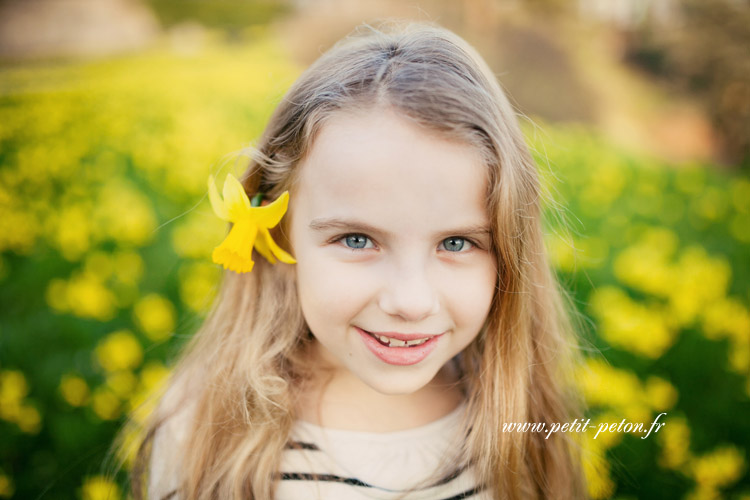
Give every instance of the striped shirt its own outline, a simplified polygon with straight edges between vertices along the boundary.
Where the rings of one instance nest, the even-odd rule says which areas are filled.
[[[346,500],[372,499],[385,500],[456,500],[460,499],[483,500],[490,498],[487,491],[476,484],[472,467],[464,468],[452,467],[444,462],[462,437],[458,431],[461,414],[465,409],[465,402],[450,414],[438,420],[417,428],[388,433],[376,433],[328,429],[303,421],[296,422],[283,455],[277,486],[276,500],[297,500],[301,499]],[[442,468],[446,472],[435,477],[434,473]],[[419,483],[421,487],[408,491]]]
[[[466,406],[463,402],[455,411],[438,420],[417,428],[388,433],[375,433],[329,429],[302,421],[295,422],[283,453],[277,479],[275,500],[460,500],[487,500],[491,498],[487,490],[478,486],[473,474],[473,467],[463,468],[443,463],[462,437],[459,423]],[[180,473],[180,456],[190,418],[190,412],[181,412],[160,429],[154,440],[149,483],[149,498],[158,499],[183,500],[177,490]],[[421,487],[406,492],[421,482]],[[444,470],[444,474],[433,475],[439,470]]]

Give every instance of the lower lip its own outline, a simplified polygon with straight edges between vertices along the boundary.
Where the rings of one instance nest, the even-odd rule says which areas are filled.
[[[360,328],[355,327],[367,347],[380,359],[388,364],[404,366],[418,363],[427,357],[437,346],[438,339],[441,335],[434,336],[429,340],[420,345],[409,347],[390,347],[384,345]]]

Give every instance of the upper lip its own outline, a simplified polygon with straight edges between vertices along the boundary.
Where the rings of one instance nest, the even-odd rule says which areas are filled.
[[[417,333],[410,333],[388,332],[378,332],[370,331],[362,329],[364,332],[380,336],[383,336],[404,341],[408,341],[434,337],[441,334]]]

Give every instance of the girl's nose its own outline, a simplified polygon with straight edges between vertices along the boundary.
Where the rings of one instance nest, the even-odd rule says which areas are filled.
[[[439,311],[440,307],[439,295],[435,287],[430,281],[427,270],[420,266],[410,265],[395,269],[384,286],[379,297],[379,307],[389,315],[401,317],[404,321],[416,322],[435,314]]]

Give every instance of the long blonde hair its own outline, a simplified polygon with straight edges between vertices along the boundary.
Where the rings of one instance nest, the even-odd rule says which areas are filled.
[[[438,134],[477,147],[487,165],[489,184],[487,199],[498,271],[498,285],[485,327],[458,359],[467,397],[466,439],[461,452],[461,462],[474,464],[478,481],[497,499],[584,498],[584,481],[575,445],[562,433],[502,433],[503,422],[565,422],[581,415],[581,403],[569,379],[577,348],[562,294],[547,261],[542,236],[539,180],[514,112],[489,67],[466,42],[444,29],[420,23],[355,33],[322,56],[293,85],[273,114],[242,180],[247,193],[267,192],[271,199],[293,186],[296,171],[325,121],[339,111],[387,105]],[[181,455],[179,493],[182,498],[271,499],[283,449],[296,417],[295,403],[301,383],[310,377],[307,354],[313,341],[300,310],[293,267],[258,259],[251,274],[226,273],[213,309],[186,349],[174,371],[167,394],[147,424],[132,476],[133,496],[143,498],[148,469],[150,444],[158,431],[187,406],[193,414]],[[287,249],[283,222],[273,235]]]

